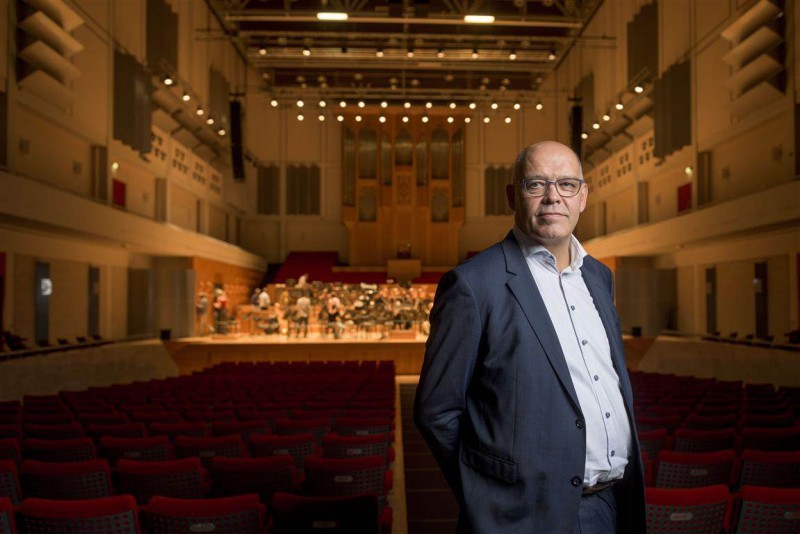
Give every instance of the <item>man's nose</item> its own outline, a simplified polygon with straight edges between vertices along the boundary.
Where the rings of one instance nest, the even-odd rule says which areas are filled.
[[[557,190],[556,184],[551,182],[547,182],[546,187],[545,193],[543,196],[543,200],[547,203],[557,203],[561,201],[561,197]]]

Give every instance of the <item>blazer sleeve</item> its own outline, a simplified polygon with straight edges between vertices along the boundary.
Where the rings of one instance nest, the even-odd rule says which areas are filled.
[[[477,303],[471,287],[465,278],[454,271],[449,271],[440,281],[431,314],[431,329],[426,348],[425,357],[416,394],[414,413],[415,423],[426,441],[457,498],[462,499],[462,495],[458,464],[458,446],[460,441],[462,417],[466,407],[466,397],[478,354],[481,334],[481,323]]]

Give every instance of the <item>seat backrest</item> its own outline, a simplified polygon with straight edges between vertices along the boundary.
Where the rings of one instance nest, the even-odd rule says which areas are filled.
[[[325,419],[307,419],[301,420],[279,419],[274,422],[274,427],[276,434],[282,435],[305,434],[313,434],[316,440],[317,444],[321,444],[323,438],[326,433],[330,432],[331,424],[329,420]]]
[[[12,502],[8,499],[0,496],[0,534],[15,534],[17,533],[13,507]]]
[[[24,424],[24,435],[29,438],[50,439],[54,440],[80,438],[84,436],[83,427],[78,423],[69,423],[65,424]]]
[[[116,463],[116,469],[118,484],[117,488],[120,493],[128,493],[134,496],[139,504],[146,504],[152,496],[157,495],[179,498],[200,498],[204,496],[206,490],[205,483],[206,473],[197,457],[191,457],[177,460],[152,462],[121,459]]]
[[[305,458],[316,453],[317,449],[316,440],[315,436],[311,434],[298,434],[294,435],[252,435],[248,445],[251,456],[258,457],[287,455],[292,457],[298,470],[302,470],[305,464]]]
[[[655,533],[707,534],[720,532],[729,526],[732,507],[732,500],[728,488],[723,485],[713,485],[700,488],[682,489],[645,488],[646,496],[647,532]]]
[[[255,534],[263,531],[266,511],[256,494],[247,494],[233,497],[210,499],[176,499],[167,497],[155,496],[147,504],[147,515],[150,534],[172,534],[184,532],[222,532],[228,534]]]
[[[131,438],[117,437],[103,437],[100,441],[99,453],[113,464],[123,458],[134,460],[153,461],[160,461],[171,460],[175,458],[174,448],[167,436],[153,436],[151,437],[135,437]]]
[[[773,488],[753,486],[743,486],[739,492],[740,503],[739,512],[734,532],[738,534],[792,534],[800,532],[800,488]]]
[[[371,493],[381,496],[385,495],[387,488],[385,487],[386,473],[385,457],[375,456],[347,459],[320,458],[311,456],[306,458],[305,475],[306,489],[310,495],[342,495]]]
[[[78,462],[42,462],[31,460],[24,460],[21,471],[21,485],[25,496],[61,500],[78,500],[102,498],[111,495],[111,483],[109,466],[107,461],[103,459]]]
[[[124,423],[120,424],[88,424],[86,427],[86,433],[94,439],[97,440],[105,436],[120,437],[143,437],[147,436],[146,426],[142,423]]]
[[[217,457],[212,460],[210,470],[212,481],[212,491],[215,496],[230,496],[256,492],[263,501],[267,501],[277,491],[290,492],[298,490],[298,473],[293,458],[289,456],[273,456],[257,458],[231,458]]]
[[[243,457],[244,446],[241,436],[237,435],[233,435],[217,437],[198,437],[180,436],[174,439],[177,456],[181,458],[193,456],[198,456],[206,467],[208,466],[213,458],[218,456],[229,457]]]
[[[128,495],[115,496],[81,501],[71,500],[60,501],[36,498],[28,498],[22,504],[20,512],[22,529],[29,534],[81,534],[90,532],[108,534],[136,534],[140,532],[137,515],[137,508],[134,499]]]
[[[28,459],[46,462],[74,462],[92,460],[96,458],[96,453],[93,441],[89,438],[81,438],[58,440],[51,440],[43,439],[29,438],[24,440],[23,445],[24,457]]]
[[[800,487],[800,451],[764,451],[745,449],[741,455],[738,485],[777,487]]]
[[[702,453],[681,453],[663,450],[659,453],[656,482],[656,486],[662,488],[690,488],[720,484],[730,484],[732,476],[735,458],[734,451],[730,450]]]
[[[386,435],[381,434],[364,436],[342,436],[335,434],[327,434],[323,440],[323,457],[328,458],[354,458],[368,456],[387,456],[389,447]]]
[[[800,426],[785,428],[754,428],[746,427],[741,430],[739,447],[741,449],[778,450],[788,451],[795,450],[800,450]]]
[[[149,427],[149,432],[151,436],[160,435],[168,436],[171,440],[181,436],[188,436],[203,437],[208,435],[208,431],[206,425],[200,422],[188,423],[151,423]]]
[[[378,504],[376,495],[357,495],[325,497],[302,496],[284,493],[276,493],[271,500],[272,521],[271,534],[303,534],[315,532],[323,532],[327,534],[379,534],[378,516]]]
[[[733,428],[713,430],[683,429],[680,428],[675,430],[674,439],[674,450],[677,452],[709,452],[721,450],[730,450],[734,449],[736,440],[736,432]]]
[[[382,434],[388,436],[391,429],[391,421],[387,418],[354,418],[339,418],[335,425],[335,430],[337,434],[344,435],[360,436],[377,435]]]
[[[667,446],[669,438],[669,434],[666,428],[659,428],[650,430],[638,432],[638,436],[641,450],[647,453],[649,457],[654,458],[658,455],[658,452]]]
[[[16,463],[10,460],[0,460],[0,498],[8,498],[14,505],[18,505],[21,501],[21,491],[18,472]]]
[[[17,466],[21,465],[22,458],[20,444],[19,440],[15,438],[4,438],[0,440],[0,460],[10,460],[15,462]]]

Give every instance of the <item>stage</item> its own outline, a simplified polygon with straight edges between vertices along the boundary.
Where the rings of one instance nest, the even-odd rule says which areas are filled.
[[[345,335],[338,339],[329,334],[325,336],[313,332],[306,337],[288,337],[284,335],[258,335],[236,334],[191,337],[165,342],[166,347],[182,374],[188,374],[224,362],[296,361],[363,360],[394,360],[397,375],[418,375],[422,364],[427,336],[411,330],[397,330],[382,334],[367,334],[360,336]]]

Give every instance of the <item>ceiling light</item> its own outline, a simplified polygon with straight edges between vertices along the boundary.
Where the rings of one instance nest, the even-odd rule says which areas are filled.
[[[409,109],[411,107],[411,103],[407,101],[403,103],[404,108]]]
[[[175,84],[174,80],[171,76],[167,75],[165,75],[162,80],[165,86],[171,86]]]
[[[385,123],[386,121],[386,117],[382,115],[378,119],[380,123]]]
[[[304,103],[303,100],[297,100],[296,105],[300,108],[304,107]]]
[[[345,118],[341,115],[337,115],[337,121],[342,122],[344,119]]]
[[[304,119],[304,115],[300,114],[297,115],[297,120],[299,121],[303,121]]]
[[[317,12],[317,20],[330,21],[344,21],[348,20],[348,14],[345,12]]]
[[[423,116],[422,119],[421,119],[423,123],[428,123],[429,119],[428,116]]]
[[[474,48],[471,55],[472,59],[477,59],[479,56],[478,49],[476,48]]]
[[[448,123],[452,123],[454,122],[454,118],[452,116],[448,116],[447,119],[446,119]]]
[[[517,59],[517,55],[515,50],[512,50],[509,54],[509,60],[513,60],[512,61]]]
[[[588,139],[588,134],[585,132],[584,131],[581,135],[581,138],[585,140],[586,139]]]
[[[621,100],[619,100],[615,106],[616,109],[619,110],[623,110],[624,108],[624,106]]]
[[[592,128],[596,130],[598,130],[600,128],[600,124],[598,122],[594,122],[592,125]]]
[[[318,116],[318,120],[321,122],[325,121],[325,116],[323,114],[319,114]]]
[[[425,107],[428,109],[431,109],[433,105],[431,101],[425,103]]]
[[[548,60],[550,61],[554,61],[556,58],[557,57],[554,49],[550,49],[549,53],[548,54]]]
[[[388,103],[386,101],[382,101],[380,104],[380,107],[385,109],[386,108],[388,107]]]
[[[521,104],[519,102],[515,102],[513,106],[513,107],[515,110],[519,110],[521,108]]]
[[[543,108],[543,104],[540,99],[536,104],[535,107],[535,108],[537,111],[541,111]]]
[[[476,109],[477,106],[475,102],[470,102],[469,105],[469,109],[473,110]]]
[[[469,116],[465,116],[467,117],[464,117],[464,121],[465,123],[469,123],[471,122],[471,118]]]
[[[356,115],[355,118],[356,122],[361,122],[362,120],[362,119],[361,115]]]
[[[407,57],[409,58],[413,58],[415,54],[414,49],[412,48],[408,48],[407,51]]]
[[[448,83],[453,81],[454,80],[454,76],[450,73],[449,72],[446,76],[445,74],[445,81],[448,82]]]
[[[637,84],[634,88],[634,91],[638,94],[639,94],[643,93],[644,89],[642,85]]]
[[[403,116],[402,118],[402,122],[406,123],[409,122],[409,117],[407,116]]]
[[[206,122],[208,125],[212,125],[214,124],[214,120],[213,118],[209,116],[206,121]]]
[[[365,102],[362,100],[358,102],[357,105],[360,108],[364,108],[365,106]]]
[[[259,55],[264,56],[267,54],[267,49],[263,47],[261,47],[260,49],[259,47],[258,53]]]
[[[690,176],[691,175],[693,174],[693,168],[690,166],[686,166],[684,169],[685,174]]]
[[[382,48],[378,48],[375,53],[376,57],[380,57],[379,58],[384,56],[384,52]]]
[[[111,167],[112,171],[114,172],[118,171],[119,167],[120,167],[119,163],[115,161],[116,162],[112,162]]]
[[[204,112],[203,108],[198,106],[196,110],[196,115],[201,116],[205,113]],[[275,103],[273,107],[276,106],[277,106],[277,101],[272,101],[275,102]]]
[[[445,51],[443,48],[439,48],[436,55],[440,59],[445,57]]]
[[[225,136],[226,134],[226,130],[224,128],[220,128],[218,131],[218,134],[221,136]]]
[[[608,111],[605,113],[604,113],[602,117],[603,121],[607,122],[610,121],[610,115]]]
[[[343,100],[339,102],[340,109],[341,108],[345,108],[347,104],[346,105],[346,101]]]
[[[511,118],[510,116],[506,116],[504,120],[504,121],[506,124],[510,124],[511,122]]]
[[[451,102],[449,105],[450,110],[451,109],[455,109],[456,108],[456,104],[455,102]]]
[[[309,47],[304,47],[302,51],[302,54],[307,57],[311,55],[311,51]]]
[[[318,105],[320,106],[318,107],[324,108],[328,105],[327,104],[325,100],[320,100]]]
[[[483,122],[487,124],[490,122],[490,117],[486,116],[483,118]]]
[[[468,23],[481,24],[491,24],[495,21],[495,17],[491,15],[464,15],[464,21]]]
[[[182,96],[182,100],[187,103],[190,99],[191,101],[191,96],[186,92],[184,92]]]
[[[491,107],[492,110],[497,110],[498,108],[499,107],[497,102],[492,102],[490,107]]]

